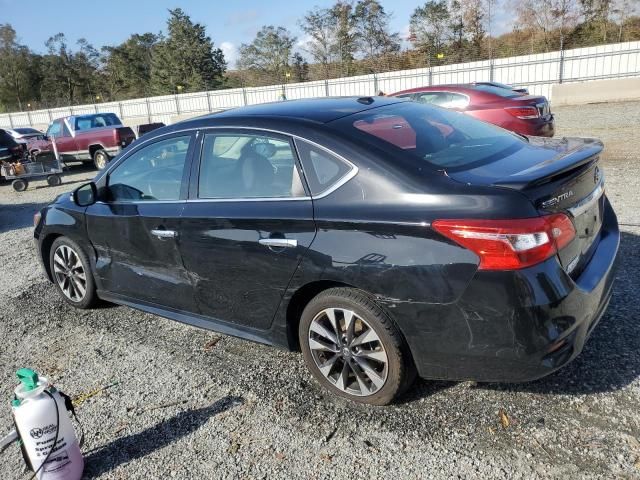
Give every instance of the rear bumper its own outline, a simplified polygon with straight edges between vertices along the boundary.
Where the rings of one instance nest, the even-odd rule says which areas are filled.
[[[436,379],[517,382],[533,380],[549,374],[571,361],[581,352],[585,342],[607,308],[611,295],[620,236],[615,214],[607,200],[600,242],[590,262],[577,279],[572,279],[562,268],[556,258],[524,270],[509,272],[478,272],[458,301],[448,305],[403,304],[388,308],[398,323],[406,338],[421,377]]]

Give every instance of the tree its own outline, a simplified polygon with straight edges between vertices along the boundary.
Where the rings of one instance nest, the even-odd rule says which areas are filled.
[[[135,34],[118,46],[106,46],[102,48],[102,63],[105,89],[110,99],[123,98],[135,98],[149,95],[153,52],[160,36],[150,33],[140,34]]]
[[[310,38],[306,44],[306,48],[316,62],[322,66],[325,78],[329,77],[329,66],[333,61],[336,50],[336,19],[332,13],[332,9],[324,9],[316,7],[305,15],[300,23],[300,27]]]
[[[340,62],[341,70],[341,75],[351,75],[353,72],[354,61],[358,46],[357,31],[353,5],[348,1],[338,1],[330,10],[331,15],[335,30],[334,49],[337,53],[337,57]]]
[[[485,5],[482,0],[460,0],[463,20],[466,32],[466,36],[471,45],[471,53],[476,60],[482,57],[482,48],[486,33],[485,24]]]
[[[429,54],[443,51],[445,43],[452,37],[450,26],[450,13],[445,0],[429,0],[422,6],[415,9],[410,18],[410,22],[409,26],[411,38],[411,42],[419,49]]]
[[[292,49],[296,39],[285,27],[263,26],[254,39],[250,44],[242,44],[239,50],[239,59],[237,63],[239,68],[249,70],[260,83],[281,83],[286,79],[285,75],[289,70]]]
[[[607,31],[614,0],[580,0],[582,15],[584,16],[586,24],[591,24],[600,30],[601,38],[603,42],[607,42]]]
[[[517,24],[527,30],[529,30],[535,35],[541,37],[545,50],[558,48],[557,38],[556,34],[558,33],[562,36],[566,35],[569,30],[575,26],[577,19],[576,0],[518,0],[513,3],[518,15],[517,20]]]
[[[360,0],[356,5],[354,15],[356,32],[361,50],[365,59],[369,60],[374,69],[378,69],[380,65],[380,61],[390,54],[400,51],[400,39],[398,33],[390,33],[389,28],[390,15],[385,12],[381,4],[376,0]]]
[[[38,72],[39,66],[37,56],[33,55],[27,47],[18,43],[16,32],[10,24],[0,25],[0,105],[11,109],[15,108],[22,110],[26,101],[36,99],[40,79]]]
[[[300,53],[297,52],[293,54],[291,67],[292,71],[292,75],[293,81],[298,82],[304,82],[309,80],[309,67],[308,62],[304,59]]]
[[[167,24],[167,37],[158,42],[153,50],[150,81],[152,91],[159,94],[175,93],[178,86],[182,86],[185,91],[196,91],[214,89],[220,87],[223,82],[223,75],[226,70],[226,64],[223,53],[219,48],[215,48],[211,38],[206,35],[205,27],[198,23],[193,23],[189,16],[180,8],[168,11],[170,15]]]
[[[76,102],[77,92],[77,81],[76,76],[73,70],[73,54],[69,48],[64,33],[58,33],[47,40],[46,45],[48,53],[44,56],[42,69],[43,73],[43,81],[41,87],[42,98],[48,103],[56,104],[60,101],[70,106]]]

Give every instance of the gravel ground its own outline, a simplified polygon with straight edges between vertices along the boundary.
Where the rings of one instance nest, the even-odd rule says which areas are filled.
[[[552,376],[530,384],[504,385],[421,381],[395,405],[376,409],[347,403],[324,393],[306,372],[301,356],[204,331],[123,307],[107,306],[91,311],[76,311],[64,304],[40,272],[31,243],[31,218],[39,207],[94,173],[77,167],[58,188],[31,186],[27,192],[17,194],[7,185],[0,186],[0,234],[3,293],[0,302],[0,389],[0,434],[11,429],[10,402],[17,367],[30,366],[49,377],[63,390],[75,397],[106,386],[110,387],[82,401],[78,410],[87,435],[84,448],[87,478],[129,479],[152,478],[528,478],[640,478],[640,303],[636,294],[640,285],[640,166],[637,162],[640,140],[633,128],[640,124],[640,103],[621,103],[556,109],[559,135],[600,136],[607,144],[605,163],[609,195],[617,211],[623,232],[617,285],[608,311],[578,359]],[[0,478],[28,479],[18,448],[12,447],[0,455]],[[510,420],[506,429],[500,422],[500,411]]]

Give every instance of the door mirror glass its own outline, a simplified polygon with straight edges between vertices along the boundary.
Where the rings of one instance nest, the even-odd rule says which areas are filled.
[[[97,201],[97,188],[95,183],[91,182],[78,187],[73,193],[73,199],[75,204],[81,207],[85,207],[89,206],[93,204]]]

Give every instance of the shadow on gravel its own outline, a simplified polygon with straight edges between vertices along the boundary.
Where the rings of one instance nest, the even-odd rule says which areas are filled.
[[[640,290],[640,236],[621,231],[621,242],[618,260],[618,269],[612,299],[607,311],[586,343],[583,351],[573,362],[549,376],[531,383],[515,384],[480,384],[477,388],[507,391],[536,393],[541,394],[557,394],[576,395],[620,390],[631,383],[640,376],[640,302],[637,295]]]
[[[181,412],[175,416],[143,431],[126,437],[120,438],[104,446],[90,451],[88,455],[85,454],[85,469],[83,478],[95,478],[112,470],[120,465],[145,456],[182,438],[197,430],[212,417],[244,403],[243,397],[227,396],[218,400],[209,406],[203,408]]]
[[[0,233],[4,233],[10,231],[28,227],[33,227],[33,215],[45,206],[48,202],[44,203],[29,203],[7,204],[0,204]]]

